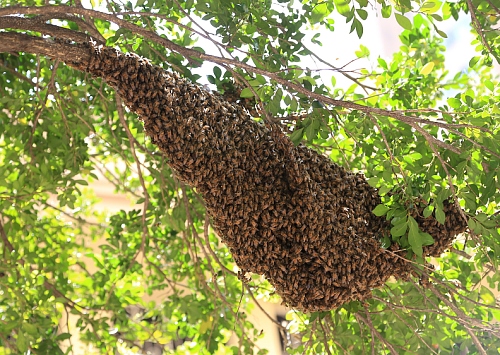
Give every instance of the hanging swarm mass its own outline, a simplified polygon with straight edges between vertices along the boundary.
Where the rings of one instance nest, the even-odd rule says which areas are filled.
[[[245,271],[263,275],[272,283],[287,305],[303,311],[319,311],[332,309],[351,300],[363,300],[371,297],[371,290],[384,284],[391,275],[399,279],[409,277],[411,268],[402,251],[382,249],[378,240],[383,235],[388,235],[390,227],[384,218],[377,217],[370,212],[380,201],[376,190],[368,185],[363,175],[351,173],[304,146],[295,147],[278,128],[264,125],[253,121],[243,108],[235,104],[231,104],[199,87],[134,55],[124,54],[103,46],[89,48],[92,54],[89,67],[78,67],[97,77],[101,77],[116,88],[128,107],[139,115],[144,122],[146,133],[168,158],[168,162],[182,180],[194,187],[204,196],[207,209],[222,240],[230,249],[238,266]],[[456,234],[464,231],[465,225],[454,205],[447,204],[447,224],[439,225],[433,218],[419,219],[419,223],[438,241],[429,251],[436,256],[445,249]]]

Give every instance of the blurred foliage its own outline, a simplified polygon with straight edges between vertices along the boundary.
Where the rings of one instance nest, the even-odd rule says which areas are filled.
[[[288,311],[286,330],[295,340],[288,350],[292,354],[433,354],[496,353],[500,350],[498,305],[500,245],[499,223],[500,143],[500,85],[490,66],[500,60],[499,5],[493,1],[351,1],[337,0],[290,2],[286,1],[168,0],[109,1],[93,0],[90,6],[165,37],[179,45],[258,68],[260,75],[241,67],[203,62],[171,51],[162,44],[95,16],[90,22],[109,46],[138,54],[193,81],[209,84],[223,96],[239,87],[242,102],[257,102],[260,117],[279,122],[295,144],[305,144],[350,170],[363,172],[372,186],[377,187],[384,201],[374,212],[387,217],[393,225],[390,236],[380,236],[384,246],[396,241],[409,250],[426,242],[409,213],[416,205],[425,204],[424,214],[444,220],[443,201],[456,198],[469,218],[469,232],[457,241],[452,251],[433,261],[435,268],[429,271],[432,287],[423,288],[416,278],[410,282],[389,282],[366,303],[353,302],[330,312],[307,314]],[[208,226],[201,197],[180,182],[144,134],[141,122],[130,112],[124,111],[125,126],[120,118],[113,89],[57,61],[25,53],[0,53],[0,316],[0,354],[70,354],[76,337],[90,343],[95,354],[138,354],[145,341],[162,345],[166,354],[265,354],[254,343],[262,334],[247,318],[254,306],[253,299],[280,303],[268,283],[255,275],[247,286],[238,279],[231,254]],[[399,51],[390,59],[372,58],[368,42],[351,56],[370,59],[375,65],[354,73],[336,67],[317,57],[311,47],[330,44],[335,35],[335,21],[347,21],[353,36],[363,38],[363,23],[369,16],[393,17],[401,27]],[[477,55],[469,59],[469,68],[457,74],[446,71],[442,23],[465,17],[470,18]],[[106,179],[117,193],[127,196],[133,205],[118,212],[100,211],[95,191],[86,185]],[[80,21],[48,13],[52,24],[83,32]],[[320,72],[300,65],[311,57],[328,67],[329,83]],[[45,6],[45,1],[0,0],[0,9],[10,6]],[[78,6],[79,2],[56,1],[49,4]],[[172,351],[166,346],[180,340],[185,342]],[[336,85],[342,76],[352,81],[350,85]],[[323,103],[320,97],[338,100],[338,105]],[[283,84],[283,80],[300,86],[305,92]],[[341,102],[361,103],[357,110]],[[147,301],[151,295],[161,295],[161,301]],[[77,319],[76,325],[68,323],[69,314]],[[132,316],[130,306],[139,309]],[[40,35],[28,29],[24,33]]]

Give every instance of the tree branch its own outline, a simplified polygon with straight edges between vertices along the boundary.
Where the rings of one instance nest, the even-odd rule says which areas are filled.
[[[34,31],[57,38],[63,38],[83,43],[88,42],[89,38],[86,34],[72,30],[49,24],[44,23],[44,21],[37,17],[33,18],[26,18],[10,16],[5,16],[0,18],[0,28],[7,29],[7,28]]]
[[[8,239],[8,238],[4,229],[2,221],[3,216],[1,214],[0,216],[0,237],[3,241],[6,248],[11,252],[15,249],[14,248],[13,246]]]
[[[0,33],[0,52],[24,52],[43,55],[55,59],[59,59],[66,62],[67,64],[78,63],[85,63],[90,61],[90,53],[87,47],[82,45],[62,43],[49,38],[40,38],[24,34],[8,32],[9,33]],[[0,27],[3,20],[4,19],[0,19]]]
[[[486,48],[491,55],[495,56],[493,49],[491,47],[484,36],[483,31],[475,13],[476,8],[474,6],[471,0],[466,0],[467,5],[469,9],[472,23],[474,28],[479,36],[482,43]]]
[[[360,320],[367,325],[370,329],[372,334],[372,338],[376,337],[387,347],[391,354],[392,355],[396,355],[398,354],[393,345],[386,340],[373,325],[370,318],[370,316],[367,312],[367,317],[365,318],[358,312],[357,311],[354,315],[357,319],[359,324],[359,320]]]

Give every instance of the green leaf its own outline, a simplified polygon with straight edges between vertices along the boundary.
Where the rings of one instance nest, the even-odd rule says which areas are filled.
[[[303,128],[301,128],[296,130],[291,134],[290,138],[292,142],[296,145],[300,144],[301,140],[302,142],[303,134]]]
[[[391,16],[392,12],[392,6],[386,6],[382,5],[381,13],[383,18],[389,18]]]
[[[436,219],[439,223],[444,224],[445,222],[445,217],[446,217],[441,205],[440,204],[436,204],[435,207],[435,215]]]
[[[207,75],[207,79],[211,84],[215,84],[216,82],[216,80],[214,76],[212,75]]]
[[[484,286],[481,286],[480,292],[480,296],[484,303],[484,304],[489,305],[494,305],[496,304],[496,300],[495,296],[491,290]]]
[[[418,160],[422,159],[422,154],[418,153],[419,152],[415,152],[404,156],[403,158],[406,162],[411,163],[413,163]]]
[[[366,20],[368,16],[368,12],[366,10],[362,9],[357,9],[356,11],[360,17],[361,18],[364,20]]]
[[[385,249],[387,249],[391,246],[392,242],[391,244],[391,239],[388,237],[386,236],[382,238],[381,243],[381,247]]]
[[[358,19],[354,18],[352,24],[350,32],[356,30],[356,34],[358,35],[358,38],[361,38],[363,34],[363,26],[361,22]]]
[[[447,102],[452,108],[457,109],[461,107],[462,103],[460,99],[456,98],[449,98],[448,97]]]
[[[441,8],[442,4],[440,1],[428,1],[421,6],[421,11],[424,13],[428,14],[432,14],[436,12]]]
[[[377,58],[377,61],[380,67],[386,70],[388,70],[388,66],[386,61],[382,58],[378,57],[380,58]]]
[[[310,141],[311,141],[317,137],[317,132],[318,132],[317,128],[315,128],[314,124],[311,123],[306,129],[305,132],[306,136],[309,142]]]
[[[389,210],[390,208],[382,204],[380,204],[375,207],[375,209],[371,212],[377,216],[382,216],[386,214]]]
[[[422,11],[424,9],[429,9],[435,7],[436,3],[431,1],[427,1],[429,2],[425,2],[421,7]]]
[[[407,222],[405,219],[401,219],[398,224],[391,228],[390,232],[393,237],[399,237],[405,234],[407,230],[408,227]]]
[[[245,88],[241,91],[240,96],[242,98],[253,98],[254,96],[254,95],[251,89],[247,87],[248,88]]]
[[[221,78],[222,74],[222,72],[220,68],[221,67],[215,66],[214,65],[213,72],[216,78]]]
[[[396,20],[400,26],[404,28],[404,29],[411,30],[412,28],[412,24],[410,20],[406,17],[400,14],[397,14],[396,12],[395,16]]]
[[[347,17],[347,16],[350,12],[350,5],[349,7],[350,2],[345,0],[334,0],[334,3],[336,7],[338,13],[342,15]]]
[[[355,53],[358,58],[368,57],[370,54],[370,53],[369,49],[365,46],[361,44],[360,46],[360,50],[356,51]]]
[[[327,16],[331,13],[327,2],[322,2],[314,7],[311,14],[311,18],[310,19],[312,24],[315,24],[321,21]]]
[[[28,341],[25,336],[23,332],[21,332],[23,331],[19,332],[17,336],[16,345],[18,349],[21,353],[25,353],[28,349]]]
[[[437,29],[435,29],[438,34],[443,38],[448,38],[447,34],[443,31],[436,28]]]
[[[483,81],[483,83],[489,90],[493,92],[495,88],[494,84],[489,80],[487,79]]]
[[[33,324],[25,322],[24,324],[23,322],[22,328],[29,334],[35,337],[38,335],[38,331],[36,327]]]
[[[333,76],[331,76],[331,83],[333,88],[335,88],[336,84],[336,78]]]
[[[471,219],[468,219],[467,223],[469,228],[474,232],[477,227],[477,225],[474,219],[473,218],[469,218]]]
[[[458,279],[458,278],[460,274],[458,270],[454,269],[443,270],[443,275],[448,279]]]
[[[423,253],[422,244],[422,240],[420,235],[419,228],[417,223],[413,217],[409,216],[408,219],[409,224],[408,241],[411,247],[413,252],[418,256],[421,257]]]
[[[423,246],[428,246],[434,244],[434,238],[428,233],[421,232],[420,235],[421,242]]]
[[[480,57],[478,56],[476,56],[472,58],[471,59],[469,62],[469,66],[470,68],[474,68],[480,59]]]
[[[62,341],[68,339],[69,339],[73,336],[69,333],[63,333],[59,334],[56,338],[56,341]]]

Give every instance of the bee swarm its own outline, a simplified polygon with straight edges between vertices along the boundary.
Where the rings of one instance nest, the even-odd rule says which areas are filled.
[[[91,60],[88,66],[72,64],[80,69],[102,78],[115,87],[129,108],[141,116],[147,134],[168,158],[168,162],[182,180],[194,187],[203,195],[207,209],[222,240],[230,249],[237,264],[242,271],[265,275],[288,306],[304,311],[319,311],[332,309],[352,300],[363,300],[371,297],[371,290],[384,284],[389,277],[408,278],[412,270],[409,262],[404,259],[405,252],[396,250],[396,244],[389,250],[382,249],[378,240],[383,235],[389,235],[390,226],[384,217],[377,217],[371,212],[380,201],[376,190],[368,185],[363,175],[352,173],[333,163],[327,158],[303,146],[295,147],[279,128],[254,122],[241,106],[229,103],[199,87],[134,55],[123,54],[111,48],[90,46]],[[465,231],[466,225],[455,205],[446,204],[447,219],[444,226],[437,223],[433,217],[418,219],[420,226],[434,237],[437,243],[423,250],[429,255],[438,255],[448,247],[456,234]]]

